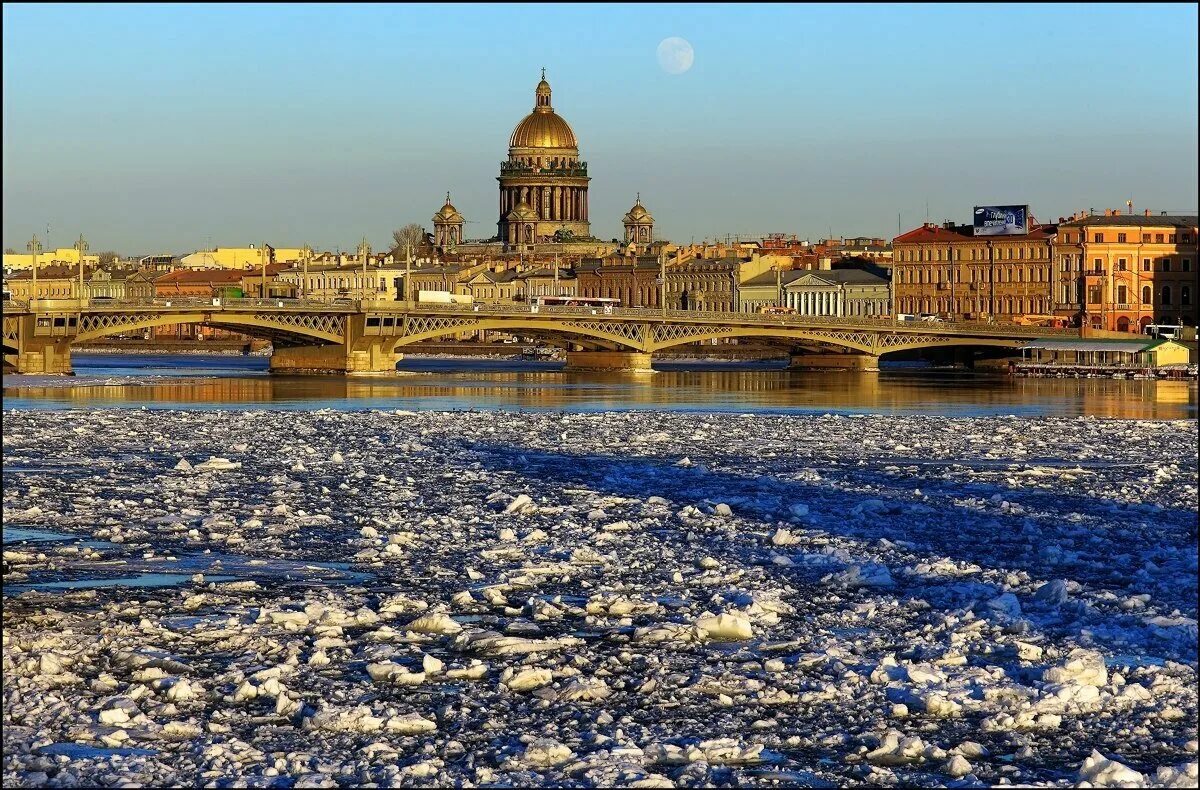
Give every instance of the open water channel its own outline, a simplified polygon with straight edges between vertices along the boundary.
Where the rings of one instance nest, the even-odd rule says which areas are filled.
[[[242,356],[80,354],[74,357],[75,377],[4,376],[4,408],[41,409],[116,407],[184,409],[286,409],[539,410],[581,412],[636,410],[759,413],[917,414],[962,417],[1003,415],[1040,416],[1089,416],[1124,419],[1193,419],[1197,417],[1196,381],[1013,378],[1003,374],[886,366],[879,372],[786,370],[779,362],[707,363],[666,362],[651,374],[564,371],[558,362],[468,358],[407,358],[393,377],[302,377],[269,375],[266,357]]]

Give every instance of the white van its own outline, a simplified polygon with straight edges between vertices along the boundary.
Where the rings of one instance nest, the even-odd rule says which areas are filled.
[[[897,313],[896,317],[896,321],[901,322],[912,322],[917,320],[917,316],[912,314]]]

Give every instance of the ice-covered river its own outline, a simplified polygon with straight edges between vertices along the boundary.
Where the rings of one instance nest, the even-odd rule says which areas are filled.
[[[948,373],[811,374],[738,368],[664,371],[644,377],[577,375],[528,364],[425,362],[390,380],[272,379],[244,358],[207,359],[204,371],[146,357],[132,363],[107,357],[81,365],[78,380],[28,389],[4,382],[4,786],[519,786],[742,787],[880,785],[1195,786],[1197,775],[1197,429],[1194,385],[1111,381],[1014,381]]]

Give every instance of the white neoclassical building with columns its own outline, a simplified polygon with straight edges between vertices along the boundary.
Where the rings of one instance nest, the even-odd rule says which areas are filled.
[[[888,315],[890,311],[890,286],[888,281],[867,271],[855,269],[817,270],[808,272],[786,284],[783,289],[784,305],[796,310],[799,315],[841,317],[875,317]]]

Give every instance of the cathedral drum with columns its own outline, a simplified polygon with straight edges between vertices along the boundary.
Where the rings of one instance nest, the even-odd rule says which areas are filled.
[[[536,89],[534,110],[515,127],[510,139],[508,159],[500,164],[498,237],[508,247],[591,239],[588,211],[588,179],[586,162],[580,162],[577,139],[569,124],[554,111],[551,102],[551,87],[543,76]]]

